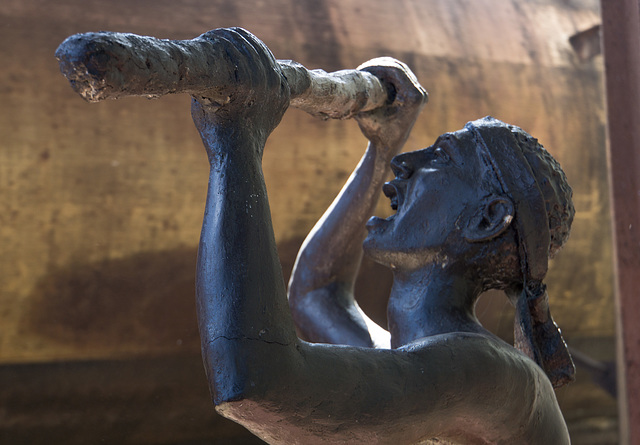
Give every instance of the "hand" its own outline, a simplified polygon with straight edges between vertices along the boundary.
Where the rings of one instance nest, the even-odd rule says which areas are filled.
[[[230,135],[245,136],[258,140],[260,147],[260,154],[267,137],[279,123],[289,104],[290,93],[289,86],[270,50],[257,38],[242,28],[215,29],[204,34],[199,38],[212,41],[224,56],[230,75],[234,80],[226,101],[215,100],[208,98],[204,95],[195,97],[192,106],[192,116],[209,152],[221,145],[210,139],[226,137]]]
[[[389,57],[385,57],[370,60],[357,69],[370,72],[380,79],[383,85],[389,89],[392,102],[377,109],[354,116],[362,132],[383,157],[387,161],[400,152],[420,112],[428,100],[428,95],[415,76],[405,64]]]

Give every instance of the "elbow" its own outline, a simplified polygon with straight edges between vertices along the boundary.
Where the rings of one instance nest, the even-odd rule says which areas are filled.
[[[294,366],[296,345],[271,342],[257,339],[219,337],[202,344],[202,358],[213,403],[216,407],[233,402],[253,400],[259,400],[266,394],[276,391],[286,382]]]
[[[289,305],[292,311],[298,308],[305,295],[311,290],[310,281],[305,272],[296,264],[292,272],[288,285],[288,297]]]
[[[288,305],[295,324],[298,330],[305,325],[309,318],[313,318],[314,309],[311,307],[314,301],[312,294],[312,289],[305,285],[305,281],[293,275],[290,281],[288,291]]]
[[[218,338],[202,344],[202,353],[203,363],[212,399],[215,406],[225,403],[244,400],[247,396],[247,392],[248,374],[246,368],[238,358],[238,354],[237,341],[224,338]]]
[[[318,341],[318,335],[323,328],[317,325],[322,325],[322,320],[319,316],[320,312],[318,306],[318,302],[312,294],[306,293],[290,292],[289,297],[289,306],[290,310],[298,336],[303,339],[309,341]]]

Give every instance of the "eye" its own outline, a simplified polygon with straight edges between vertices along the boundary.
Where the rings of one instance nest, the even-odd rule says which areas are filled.
[[[450,159],[448,154],[442,148],[438,147],[434,149],[434,155],[433,162],[436,163],[443,163],[441,164],[447,163]]]

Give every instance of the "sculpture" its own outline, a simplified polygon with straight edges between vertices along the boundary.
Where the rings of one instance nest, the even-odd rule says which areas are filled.
[[[570,440],[552,388],[572,379],[573,367],[560,333],[550,317],[543,280],[549,254],[558,249],[567,238],[573,214],[570,189],[559,166],[534,139],[520,129],[490,118],[472,122],[459,131],[442,135],[431,147],[397,156],[426,100],[426,93],[405,65],[389,59],[375,59],[359,69],[376,77],[390,95],[381,106],[369,108],[361,90],[347,116],[353,114],[370,143],[357,169],[301,249],[287,294],[276,251],[261,163],[264,144],[290,104],[293,82],[263,43],[242,29],[219,29],[200,37],[214,42],[225,60],[232,90],[198,86],[182,89],[142,78],[141,85],[152,85],[151,94],[181,90],[193,94],[192,116],[207,151],[211,172],[197,265],[197,305],[203,357],[213,400],[219,413],[238,422],[269,443],[423,443],[431,439],[456,443],[565,444]],[[369,321],[353,300],[353,284],[361,257],[363,239],[365,252],[394,271],[394,284],[389,305],[389,333]],[[517,307],[516,342],[520,352],[485,330],[476,319],[472,307],[482,291],[490,287],[504,289]],[[365,240],[363,226],[372,213],[389,161],[396,178],[382,187],[396,213],[386,220],[371,218]],[[334,344],[308,343],[297,338],[293,321],[310,340]],[[57,56],[65,63],[77,56],[61,48]],[[83,75],[107,75],[95,66],[87,68]],[[189,69],[173,74],[183,80]]]

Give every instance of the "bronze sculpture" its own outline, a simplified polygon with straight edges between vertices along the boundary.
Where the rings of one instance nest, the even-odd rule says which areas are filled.
[[[537,142],[521,130],[490,118],[469,123],[463,130],[441,136],[431,147],[397,156],[426,100],[426,93],[403,64],[385,59],[372,62],[360,68],[376,76],[391,93],[384,106],[354,116],[370,143],[359,166],[301,249],[289,288],[289,302],[278,261],[261,166],[263,146],[290,103],[290,82],[265,45],[245,30],[233,29],[208,32],[232,62],[235,90],[222,100],[197,93],[192,104],[192,116],[204,143],[211,166],[208,195],[198,257],[197,302],[203,356],[213,398],[220,413],[239,422],[270,443],[418,443],[434,438],[463,443],[569,443],[569,439],[552,387],[571,379],[573,368],[562,339],[549,314],[543,280],[549,255],[566,240],[573,215],[569,188],[560,167]],[[353,285],[364,241],[365,252],[394,271],[394,285],[389,305],[389,334],[366,318],[353,299]],[[483,329],[472,311],[480,292],[491,287],[504,289],[517,306],[516,344],[528,357]],[[396,178],[382,187],[397,213],[388,219],[370,218],[365,240],[363,226],[372,213],[389,161]],[[305,343],[296,337],[293,319],[308,339],[335,345]]]

